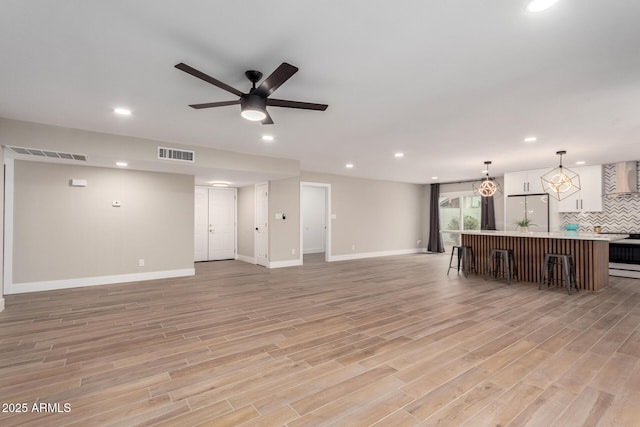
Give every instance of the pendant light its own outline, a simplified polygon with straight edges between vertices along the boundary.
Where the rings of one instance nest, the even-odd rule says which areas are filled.
[[[541,176],[543,191],[547,193],[558,200],[562,200],[574,194],[580,190],[580,179],[577,173],[562,165],[562,156],[566,154],[566,151],[562,150],[555,153],[560,156],[560,165]]]
[[[490,178],[489,173],[489,165],[493,162],[489,161],[485,161],[484,163],[486,166],[484,171],[486,175],[484,179],[480,183],[477,189],[476,189],[474,184],[474,192],[477,192],[480,196],[485,197],[490,197],[494,195],[498,190],[498,186],[494,179]]]

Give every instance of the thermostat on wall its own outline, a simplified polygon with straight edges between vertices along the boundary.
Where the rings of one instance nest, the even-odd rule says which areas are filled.
[[[72,179],[71,182],[71,186],[78,187],[86,187],[87,185],[87,180],[83,179]]]

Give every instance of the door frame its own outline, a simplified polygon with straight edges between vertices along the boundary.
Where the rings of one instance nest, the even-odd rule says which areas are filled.
[[[326,222],[325,237],[325,262],[332,262],[331,249],[331,225],[332,221],[331,210],[331,184],[326,183],[310,182],[300,181],[300,211],[299,215],[300,219],[300,237],[299,256],[300,264],[303,265],[303,232],[304,228],[303,207],[303,187],[320,187],[325,189],[325,218]]]

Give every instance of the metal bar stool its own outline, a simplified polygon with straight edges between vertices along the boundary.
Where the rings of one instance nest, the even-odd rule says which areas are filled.
[[[506,278],[508,286],[510,285],[512,276],[517,281],[518,268],[516,263],[513,250],[509,249],[491,249],[486,268],[486,274],[487,278],[492,275],[496,278],[500,276]]]
[[[542,289],[542,284],[546,282],[548,287],[554,282],[554,273],[558,264],[560,267],[562,272],[557,282],[563,282],[569,295],[571,294],[571,287],[573,286],[577,292],[578,290],[576,276],[575,266],[572,255],[546,253],[542,269],[541,280],[539,284],[539,289]]]
[[[447,276],[452,268],[457,269],[459,274],[461,267],[465,277],[468,277],[468,273],[472,270],[475,270],[475,257],[474,252],[472,247],[468,246],[453,246],[452,248],[449,267],[447,271]],[[457,252],[457,263],[453,265],[454,252]]]

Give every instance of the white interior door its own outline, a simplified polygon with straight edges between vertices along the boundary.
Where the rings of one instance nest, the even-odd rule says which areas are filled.
[[[236,189],[215,188],[209,190],[208,206],[209,212],[209,225],[208,236],[209,260],[214,260],[235,259],[235,225],[236,211],[235,209]]]
[[[255,256],[256,264],[264,266],[268,266],[268,184],[266,183],[255,185],[255,204],[256,208],[255,237],[254,243],[255,249]]]
[[[326,209],[326,197],[327,190],[325,187],[311,186],[303,186],[302,202],[303,220],[303,254],[320,253],[324,253],[326,249],[326,230],[327,226]]]
[[[194,222],[194,262],[229,259],[235,259],[236,247],[236,189],[195,187]]]
[[[208,260],[209,230],[209,223],[208,200],[209,194],[207,188],[201,188],[195,187],[195,202],[194,209],[195,213],[194,226],[194,259],[196,262]]]

